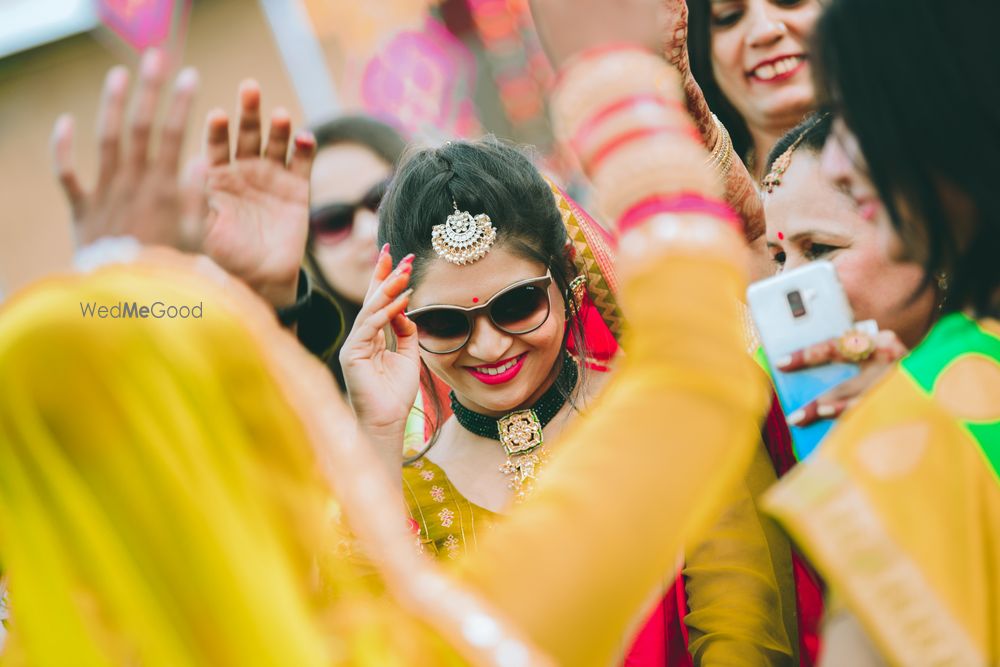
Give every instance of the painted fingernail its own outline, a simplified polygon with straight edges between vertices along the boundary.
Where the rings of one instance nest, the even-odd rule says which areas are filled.
[[[193,88],[197,85],[199,78],[197,70],[191,66],[181,71],[176,80],[176,88],[185,90]]]
[[[797,410],[788,416],[787,420],[789,424],[797,425],[804,421],[806,415],[804,410],[800,409],[801,410]]]
[[[116,91],[120,91],[126,87],[129,75],[128,69],[124,66],[118,65],[111,69],[108,75],[108,81],[110,86]]]
[[[792,356],[784,356],[776,361],[776,366],[781,367],[786,367],[792,364]]]
[[[156,49],[151,49],[144,54],[141,63],[141,73],[143,76],[150,77],[155,75],[159,68],[161,57],[161,52]]]
[[[817,409],[817,415],[822,418],[827,418],[835,416],[836,411],[834,406],[826,404],[820,404]]]
[[[312,148],[316,143],[314,135],[308,131],[302,131],[296,135],[295,142],[298,147],[305,148]]]
[[[384,255],[388,253],[390,248],[390,244],[389,243],[385,243],[382,247],[380,251],[380,255]]]
[[[403,257],[403,258],[400,263],[412,263],[415,258],[415,254],[411,253]]]
[[[72,130],[74,126],[74,119],[72,115],[68,113],[64,113],[58,117],[55,126],[55,133],[60,135]]]

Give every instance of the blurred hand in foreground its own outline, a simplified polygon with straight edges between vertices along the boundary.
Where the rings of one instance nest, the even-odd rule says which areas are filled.
[[[190,68],[183,70],[175,81],[168,112],[159,132],[159,151],[155,158],[149,154],[155,116],[166,75],[166,60],[160,51],[149,51],[143,58],[132,113],[125,119],[130,72],[123,66],[113,67],[106,76],[101,97],[97,126],[99,157],[97,182],[88,192],[81,184],[72,160],[72,148],[75,126],[73,116],[63,115],[56,122],[52,139],[53,159],[56,172],[71,208],[75,239],[78,248],[106,236],[131,236],[143,243],[189,248],[194,242],[195,229],[203,204],[198,163],[192,164],[184,182],[178,180],[180,154],[198,81],[197,71]]]
[[[572,55],[591,48],[614,44],[632,44],[648,48],[659,53],[663,43],[662,32],[666,19],[667,8],[662,0],[531,0],[532,15],[543,46],[554,66],[559,69]]]
[[[183,179],[178,178],[179,162],[198,79],[195,69],[184,69],[177,78],[162,128],[154,128],[154,121],[168,66],[163,53],[153,50],[144,55],[132,114],[125,120],[129,73],[125,67],[112,67],[105,80],[98,119],[99,165],[97,182],[90,192],[82,188],[72,161],[73,119],[67,115],[58,119],[52,136],[55,169],[70,205],[78,247],[108,236],[130,236],[145,244],[158,244],[206,254],[228,271],[245,281],[264,298],[279,308],[294,302],[308,231],[309,176],[315,151],[315,139],[306,131],[292,139],[290,115],[280,108],[273,111],[269,135],[263,150],[259,84],[249,79],[240,86],[235,154],[230,155],[229,120],[225,112],[217,109],[208,115],[204,155],[189,162]],[[151,137],[159,131],[158,156],[150,156]]]

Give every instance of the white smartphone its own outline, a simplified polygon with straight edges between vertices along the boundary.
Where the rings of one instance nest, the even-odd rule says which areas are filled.
[[[833,266],[829,261],[816,261],[797,269],[751,284],[747,292],[748,303],[766,355],[779,400],[786,415],[790,415],[860,371],[856,364],[837,363],[786,373],[776,370],[775,363],[798,350],[842,335],[854,326],[853,313]],[[800,461],[809,456],[834,424],[834,420],[822,420],[804,427],[790,426],[794,449]]]

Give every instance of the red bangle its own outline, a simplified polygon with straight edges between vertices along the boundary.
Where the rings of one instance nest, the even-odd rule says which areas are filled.
[[[715,217],[732,226],[742,234],[743,230],[743,222],[728,203],[713,199],[694,192],[686,192],[671,196],[655,195],[647,198],[630,207],[619,219],[618,228],[619,234],[623,234],[642,223],[651,216],[664,213],[675,214],[696,213]]]
[[[587,139],[603,121],[621,111],[650,105],[662,108],[675,107],[684,114],[688,113],[687,108],[678,101],[668,100],[655,93],[641,93],[621,98],[603,107],[584,121],[574,134],[570,142],[571,146],[577,154],[581,154]]]
[[[557,88],[562,81],[566,72],[578,63],[596,58],[614,52],[637,52],[650,55],[657,55],[651,50],[633,43],[621,42],[616,43],[609,43],[588,48],[574,54],[565,62],[560,66],[555,78],[554,84]]]
[[[700,136],[696,130],[692,127],[681,128],[663,125],[665,126],[642,127],[626,131],[613,137],[602,145],[589,157],[585,159],[581,154],[581,160],[585,165],[587,173],[592,173],[596,171],[600,163],[604,161],[608,156],[626,144],[636,140],[663,134],[682,134],[692,139],[702,145]]]

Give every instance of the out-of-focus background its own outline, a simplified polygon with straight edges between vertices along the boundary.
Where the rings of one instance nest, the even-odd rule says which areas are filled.
[[[168,50],[176,69],[190,64],[198,68],[202,79],[187,144],[187,156],[198,152],[204,115],[214,107],[234,108],[238,83],[248,76],[261,82],[265,112],[278,105],[287,107],[297,125],[316,123],[346,112],[365,111],[394,124],[413,141],[433,142],[456,136],[475,137],[486,131],[538,147],[542,166],[553,172],[570,169],[554,150],[543,100],[553,74],[540,49],[525,0],[0,0],[0,295],[37,276],[69,263],[72,249],[68,208],[51,169],[48,141],[52,125],[62,112],[76,117],[75,163],[85,185],[89,186],[96,171],[95,126],[99,93],[106,69],[119,62],[134,68],[143,49],[156,45]]]

